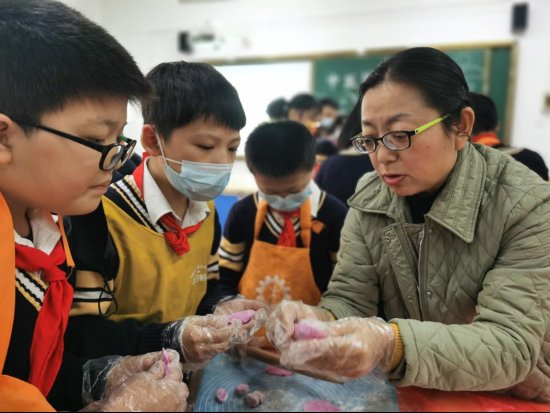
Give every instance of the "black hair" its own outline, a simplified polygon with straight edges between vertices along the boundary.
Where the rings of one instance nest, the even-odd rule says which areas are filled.
[[[339,150],[347,149],[352,146],[351,139],[362,132],[361,121],[361,100],[358,100],[352,110],[349,114],[344,125],[341,130],[339,135],[337,145]]]
[[[266,112],[271,120],[281,120],[286,118],[288,111],[288,103],[285,98],[281,97],[270,102],[267,107]]]
[[[319,107],[316,99],[312,95],[303,93],[302,94],[298,94],[293,97],[290,101],[288,105],[288,109],[295,109],[300,111],[304,111],[313,109],[317,109]]]
[[[310,171],[314,167],[316,151],[316,144],[315,140],[307,128],[300,123],[292,121],[280,121],[282,122],[265,123],[259,126],[251,133],[246,142],[245,151],[245,156],[248,167],[254,173],[259,173],[265,176],[276,178],[283,178],[300,171]]]
[[[142,110],[145,123],[154,125],[158,130],[164,139],[168,139],[174,129],[187,125],[199,119],[212,121],[221,126],[234,130],[240,130],[246,125],[246,117],[236,89],[231,84],[224,76],[209,64],[180,61],[159,64],[148,73],[146,77],[154,88],[155,97],[142,105]]]
[[[31,123],[39,123],[43,114],[62,109],[69,101],[87,99],[99,99],[107,97],[122,97],[133,101],[147,97],[150,92],[150,87],[131,56],[116,40],[101,27],[87,19],[78,12],[59,2],[48,0],[1,0],[0,12],[0,113]]]
[[[471,105],[468,94],[469,89],[462,70],[456,62],[442,51],[427,47],[418,47],[402,51],[379,64],[375,69],[360,86],[360,93],[361,99],[368,90],[386,81],[404,84],[416,88],[422,95],[427,105],[439,111],[441,115],[452,114],[442,122],[447,131],[451,132],[460,119],[461,110]]]
[[[337,154],[338,151],[336,147],[331,141],[327,140],[321,140],[316,143],[316,154],[319,155],[323,155],[329,157]]]
[[[318,104],[319,108],[324,108],[322,107],[328,106],[334,108],[335,110],[339,110],[340,109],[339,105],[334,99],[330,98],[324,98],[320,100],[319,100]]]
[[[475,115],[475,120],[472,134],[477,135],[484,132],[495,131],[498,125],[498,116],[495,104],[491,98],[481,94],[470,92],[470,97],[473,107]]]

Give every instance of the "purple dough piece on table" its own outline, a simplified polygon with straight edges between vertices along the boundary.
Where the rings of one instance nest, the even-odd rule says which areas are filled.
[[[250,321],[254,316],[256,312],[257,311],[251,310],[247,310],[243,311],[231,314],[228,318],[230,325],[233,321],[237,320],[241,321],[243,325],[249,323]]]
[[[294,330],[293,339],[297,341],[299,340],[320,339],[328,337],[324,332],[317,329],[311,325],[306,322],[299,322],[294,325]]]
[[[293,375],[295,374],[291,371],[281,368],[270,365],[269,365],[265,368],[264,372],[271,375],[275,376],[284,377],[288,377]]]
[[[259,406],[264,401],[265,395],[262,393],[258,391],[254,391],[254,392],[247,394],[244,398],[245,403],[248,407],[255,408]]]
[[[306,412],[343,412],[340,408],[324,400],[311,400],[303,404],[303,411]]]
[[[225,389],[221,388],[216,391],[216,401],[220,403],[225,403],[228,399],[228,393]]]
[[[246,384],[243,383],[236,386],[235,390],[235,394],[239,396],[243,396],[247,394],[249,391],[249,386]]]

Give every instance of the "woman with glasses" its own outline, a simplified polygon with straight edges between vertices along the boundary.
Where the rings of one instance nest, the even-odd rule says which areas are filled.
[[[353,139],[354,148],[369,155],[376,171],[363,177],[350,203],[350,210],[343,230],[338,262],[329,288],[318,307],[309,307],[297,302],[284,302],[272,313],[267,326],[268,336],[282,354],[282,362],[291,368],[331,371],[347,378],[358,378],[381,365],[397,385],[457,391],[509,390],[522,397],[550,403],[550,186],[509,157],[492,149],[471,144],[469,138],[474,122],[474,114],[468,99],[468,86],[459,66],[444,53],[431,48],[413,48],[399,53],[379,65],[360,87],[362,133]],[[307,319],[319,340],[292,340],[295,323]]]

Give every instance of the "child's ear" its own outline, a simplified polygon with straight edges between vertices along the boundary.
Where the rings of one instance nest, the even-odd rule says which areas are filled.
[[[15,135],[15,124],[10,118],[3,114],[0,114],[0,166],[9,164],[12,160],[13,156],[11,142]]]
[[[142,145],[146,152],[153,156],[157,156],[161,155],[159,144],[157,136],[156,130],[154,126],[149,124],[145,124],[142,128],[141,141]]]

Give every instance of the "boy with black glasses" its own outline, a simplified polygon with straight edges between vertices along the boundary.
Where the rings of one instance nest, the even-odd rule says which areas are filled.
[[[17,411],[52,410],[45,397],[60,405],[72,398],[81,401],[82,364],[91,357],[65,352],[64,337],[73,296],[72,277],[74,264],[63,229],[62,215],[84,215],[97,208],[110,183],[113,171],[129,157],[135,143],[122,136],[128,101],[146,97],[151,90],[131,57],[108,33],[70,8],[54,1],[30,1],[2,0],[1,4],[0,27],[0,178],[0,411]],[[148,409],[160,406],[170,410],[184,410],[187,390],[181,379],[182,373],[177,352],[166,354],[170,373],[165,369],[160,353],[140,357],[94,361],[93,365],[105,373],[105,388],[92,410]],[[73,377],[59,386],[59,377]]]

